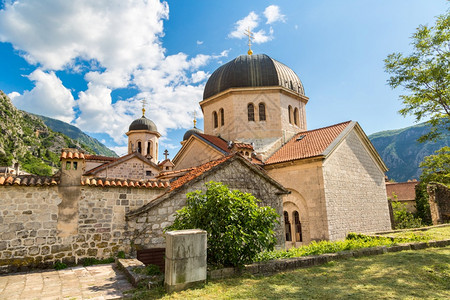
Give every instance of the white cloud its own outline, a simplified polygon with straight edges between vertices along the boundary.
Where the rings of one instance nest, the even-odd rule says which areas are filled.
[[[234,26],[234,30],[229,33],[228,37],[232,38],[243,39],[248,37],[244,34],[248,30],[252,31],[253,35],[253,39],[252,42],[258,44],[267,42],[273,39],[273,30],[270,26],[269,30],[269,34],[263,29],[255,30],[259,25],[259,15],[252,11],[245,17],[237,21]],[[272,21],[274,17],[277,17],[274,12],[272,6],[268,6],[264,12],[265,16]],[[278,18],[285,17],[279,14],[278,13]],[[278,8],[277,6],[273,6],[273,7]],[[266,14],[267,10],[269,12]]]
[[[247,29],[251,31],[258,26],[258,23],[259,17],[256,13],[252,11],[247,16],[242,19],[237,21],[235,24],[234,32],[233,30],[228,36],[231,38],[236,38],[241,39],[246,38],[246,37],[245,33]]]
[[[74,99],[70,91],[64,87],[60,79],[56,76],[54,72],[45,72],[38,68],[27,77],[35,83],[35,87],[30,91],[26,91],[21,95],[16,92],[11,93],[10,96],[15,106],[22,110],[38,114],[47,116],[67,122],[71,122],[75,115],[73,108],[76,105]]]
[[[201,45],[205,42],[197,40],[196,44],[197,42],[197,45]]]
[[[282,13],[281,15],[280,9],[278,6],[274,5],[269,5],[264,11],[264,16],[265,16],[267,20],[266,24],[270,24],[274,23],[278,21],[285,22],[285,17]]]
[[[199,84],[209,75],[199,69],[212,61],[228,55],[228,50],[223,51],[220,55],[200,55],[189,57],[183,53],[166,56],[160,38],[164,35],[163,20],[168,18],[169,12],[168,3],[155,0],[81,0],[75,1],[53,0],[40,1],[23,0],[4,3],[4,9],[0,11],[0,41],[10,42],[29,63],[36,64],[38,69],[30,75],[30,79],[36,82],[36,87],[30,91],[25,91],[22,95],[12,94],[15,100],[24,109],[74,122],[84,131],[109,134],[119,146],[127,140],[124,134],[133,119],[140,117],[140,100],[145,97],[149,103],[148,116],[154,121],[162,134],[171,129],[192,127],[190,114],[194,109],[201,116],[200,108],[198,102],[202,99],[203,85]],[[84,78],[88,84],[87,90],[78,93],[78,99],[74,99],[55,74],[57,70],[85,73]],[[111,98],[112,90],[130,87],[136,88],[139,94],[135,97],[114,102]],[[78,117],[74,120],[74,106],[78,109]]]

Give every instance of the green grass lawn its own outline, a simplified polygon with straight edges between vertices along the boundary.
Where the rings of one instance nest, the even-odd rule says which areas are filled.
[[[209,281],[203,288],[193,289],[169,295],[165,294],[162,287],[151,291],[141,290],[136,290],[131,294],[133,299],[450,299],[450,247],[443,248],[432,248],[416,251],[407,251],[331,262],[325,265],[285,272],[266,277],[250,275],[227,279]]]
[[[398,238],[406,238],[412,234],[413,233],[416,235],[421,236],[425,236],[430,238],[430,240],[437,240],[450,239],[450,226],[445,226],[441,227],[433,227],[425,231],[420,231],[412,229],[410,230],[406,230],[401,232],[386,234],[388,236]]]

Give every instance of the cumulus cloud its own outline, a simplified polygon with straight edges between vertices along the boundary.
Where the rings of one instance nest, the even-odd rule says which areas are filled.
[[[29,75],[28,78],[35,83],[35,87],[30,91],[24,91],[22,95],[16,92],[11,93],[10,96],[15,106],[22,110],[42,115],[44,115],[70,123],[73,119],[75,115],[73,108],[75,104],[75,101],[70,91],[64,87],[60,79],[56,76],[54,72],[45,72],[39,69],[37,69]]]
[[[248,37],[244,34],[248,30],[253,31],[253,42],[257,44],[267,42],[273,39],[273,34],[274,32],[272,27],[268,27],[268,32],[264,29],[257,30],[259,24],[260,18],[258,14],[253,11],[251,11],[247,16],[242,19],[238,20],[234,25],[234,30],[229,33],[228,37],[232,38],[243,39]],[[285,22],[285,16],[280,12],[280,8],[275,5],[271,5],[266,7],[263,13],[265,18],[267,19],[266,24],[272,24],[279,21]]]
[[[199,70],[212,61],[228,55],[228,49],[217,55],[199,55],[190,57],[183,53],[166,56],[160,37],[164,36],[163,21],[168,18],[169,12],[168,3],[155,0],[82,0],[74,1],[54,0],[38,1],[24,0],[5,2],[4,9],[0,11],[0,42],[10,42],[29,63],[37,66],[37,70],[28,77],[37,84],[31,91],[26,91],[21,95],[13,94],[15,103],[23,109],[73,122],[83,130],[95,133],[108,133],[119,146],[127,140],[124,134],[132,120],[140,116],[140,100],[144,98],[149,102],[148,116],[157,124],[159,131],[163,134],[169,129],[188,128],[192,125],[189,114],[194,110],[201,116],[198,103],[202,98],[203,82],[209,74]],[[82,73],[88,84],[86,90],[79,92],[76,101],[54,73],[59,70]],[[135,97],[117,101],[111,98],[111,94],[115,89],[134,87],[138,93]],[[74,107],[78,112],[75,120]]]
[[[263,13],[267,20],[266,24],[270,24],[274,23],[278,21],[285,22],[285,17],[282,13],[281,15],[280,9],[278,6],[274,5],[267,6]]]

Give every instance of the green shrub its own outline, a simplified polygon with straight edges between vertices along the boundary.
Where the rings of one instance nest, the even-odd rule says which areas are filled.
[[[126,258],[125,253],[124,251],[119,251],[117,254],[117,258],[124,259]]]
[[[91,257],[89,257],[83,259],[83,266],[89,266],[103,264],[107,264],[112,263],[116,260],[112,257],[104,259],[99,259]]]
[[[394,218],[394,228],[397,229],[415,228],[424,226],[421,219],[417,217],[415,217],[412,213],[408,212],[406,208],[406,204],[401,203],[397,201],[392,201],[392,206]]]
[[[307,245],[296,248],[292,248],[288,250],[266,251],[259,253],[255,261],[264,261],[276,259],[307,256],[310,255],[318,255],[328,253],[334,253],[342,251],[381,246],[389,246],[401,243],[417,241],[426,241],[430,240],[430,236],[426,235],[418,235],[414,233],[409,234],[405,237],[399,238],[382,237],[378,236],[369,236],[361,234],[349,233],[345,240],[332,242],[330,241],[314,241]]]
[[[68,267],[67,264],[63,263],[59,261],[56,261],[54,264],[54,268],[55,270],[59,270],[66,269]]]
[[[206,183],[206,192],[196,191],[187,194],[186,206],[177,212],[174,223],[165,230],[200,229],[207,231],[207,257],[209,265],[222,266],[235,266],[239,267],[252,262],[259,252],[266,250],[272,250],[276,242],[274,229],[277,222],[278,215],[272,207],[260,207],[256,204],[260,202],[253,195],[235,190],[231,191],[224,184],[213,182]]]

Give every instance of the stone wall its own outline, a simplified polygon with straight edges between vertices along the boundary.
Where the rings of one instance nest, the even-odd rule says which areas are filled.
[[[155,201],[153,205],[136,213],[130,214],[127,216],[129,229],[133,234],[132,241],[136,249],[157,248],[165,247],[165,241],[163,237],[163,232],[166,227],[173,223],[176,211],[185,206],[186,202],[186,193],[197,190],[205,190],[205,183],[212,181],[221,182],[227,185],[231,189],[238,189],[243,192],[247,192],[252,194],[261,201],[260,206],[272,206],[280,216],[279,223],[276,228],[276,232],[278,243],[278,248],[284,248],[284,230],[282,226],[282,197],[279,193],[281,191],[271,184],[269,184],[265,178],[249,170],[243,163],[238,160],[222,163],[219,173],[212,171],[204,174],[197,179],[183,186],[169,195],[165,195]]]
[[[327,208],[329,235],[329,240],[343,239],[348,232],[370,232],[387,230],[391,229],[388,205],[386,194],[384,174],[370,154],[359,135],[354,129],[348,135],[340,145],[330,155],[323,164],[324,188]]]
[[[57,260],[72,263],[87,257],[106,258],[117,253],[119,250],[130,251],[130,241],[125,220],[125,213],[145,204],[164,191],[160,189],[129,188],[121,187],[77,187],[79,196],[76,213],[69,222],[61,217],[65,195],[65,187],[57,186],[0,186],[0,271],[20,270],[28,266],[38,266],[43,267],[51,265]],[[72,228],[61,229],[61,225],[73,224]]]
[[[117,165],[110,167],[95,174],[96,177],[107,178],[135,179],[139,178],[145,180],[154,178],[160,171],[156,168],[149,164],[144,162],[138,158],[134,157]],[[150,172],[149,176],[146,172]]]
[[[307,244],[314,240],[328,240],[328,227],[324,193],[323,189],[322,160],[310,161],[299,161],[267,166],[266,169],[269,175],[280,183],[292,193],[284,197],[284,208],[289,214],[292,221],[292,211],[295,210],[299,212],[303,236],[303,243]],[[292,244],[287,243],[287,247],[294,246],[299,246],[300,244]]]
[[[431,214],[433,225],[441,224],[446,223],[450,223],[450,188],[442,184],[436,183],[430,183],[427,187],[427,192],[429,196],[429,201]]]

